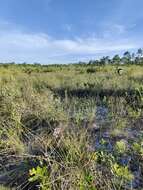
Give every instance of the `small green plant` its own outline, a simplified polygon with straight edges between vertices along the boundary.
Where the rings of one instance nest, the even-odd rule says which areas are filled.
[[[51,189],[49,184],[50,184],[49,178],[49,174],[46,166],[42,167],[38,166],[36,168],[32,168],[29,172],[30,177],[29,178],[29,182],[35,182],[35,181],[39,182],[40,186],[42,189],[43,190],[49,190]]]
[[[119,165],[119,164],[116,163],[112,165],[112,171],[115,175],[115,176],[123,179],[126,180],[130,181],[133,180],[134,176],[133,175],[129,170],[127,166],[124,167]]]
[[[91,190],[97,190],[95,186],[95,182],[94,179],[95,181],[95,176],[91,175],[90,173],[85,171],[86,172],[81,172],[77,174],[77,186],[79,190],[88,190],[86,189]]]
[[[115,146],[115,150],[119,153],[122,154],[126,152],[126,142],[123,140],[119,140],[121,141],[117,141]]]
[[[143,142],[137,143],[138,142],[134,142],[132,147],[134,152],[142,156],[143,156]]]

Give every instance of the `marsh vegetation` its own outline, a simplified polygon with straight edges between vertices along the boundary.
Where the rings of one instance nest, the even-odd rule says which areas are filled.
[[[22,65],[8,64],[0,65],[0,182],[2,190],[12,189],[23,190],[32,189],[55,190],[126,190],[143,189],[143,68],[142,64],[126,64],[122,65],[114,64],[100,65],[93,63],[89,64],[65,65],[42,66],[37,64],[33,65],[20,64]],[[124,72],[119,75],[118,68],[122,68]]]

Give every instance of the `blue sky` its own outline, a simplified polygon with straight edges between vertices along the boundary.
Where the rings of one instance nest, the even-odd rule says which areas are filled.
[[[143,0],[0,0],[0,62],[7,62],[13,61],[18,62],[26,62],[31,63],[35,62],[46,63],[64,63],[89,60],[90,59],[97,59],[104,55],[109,55],[111,56],[117,53],[121,54],[124,51],[128,50],[133,51],[143,46],[143,13],[142,9],[143,5]]]

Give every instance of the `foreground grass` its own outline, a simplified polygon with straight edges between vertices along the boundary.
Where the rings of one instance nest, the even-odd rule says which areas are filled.
[[[0,178],[0,184],[18,189],[29,189],[56,190],[60,189],[69,190],[90,190],[143,189],[143,132],[143,124],[142,120],[143,112],[143,88],[142,84],[143,80],[142,76],[143,70],[143,66],[124,66],[124,72],[122,76],[118,76],[116,70],[116,66],[92,67],[92,73],[89,67],[63,66],[59,67],[21,66],[12,65],[7,67],[1,66],[0,71],[1,75],[0,80]],[[80,92],[85,93],[83,96]]]

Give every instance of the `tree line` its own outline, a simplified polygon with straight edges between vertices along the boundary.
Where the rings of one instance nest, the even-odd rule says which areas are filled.
[[[99,60],[90,60],[88,63],[89,65],[94,64],[100,65],[113,64],[143,64],[143,49],[141,48],[139,49],[138,49],[136,53],[131,53],[128,51],[124,52],[123,56],[121,57],[117,54],[111,58],[109,56],[105,56],[103,57]]]

